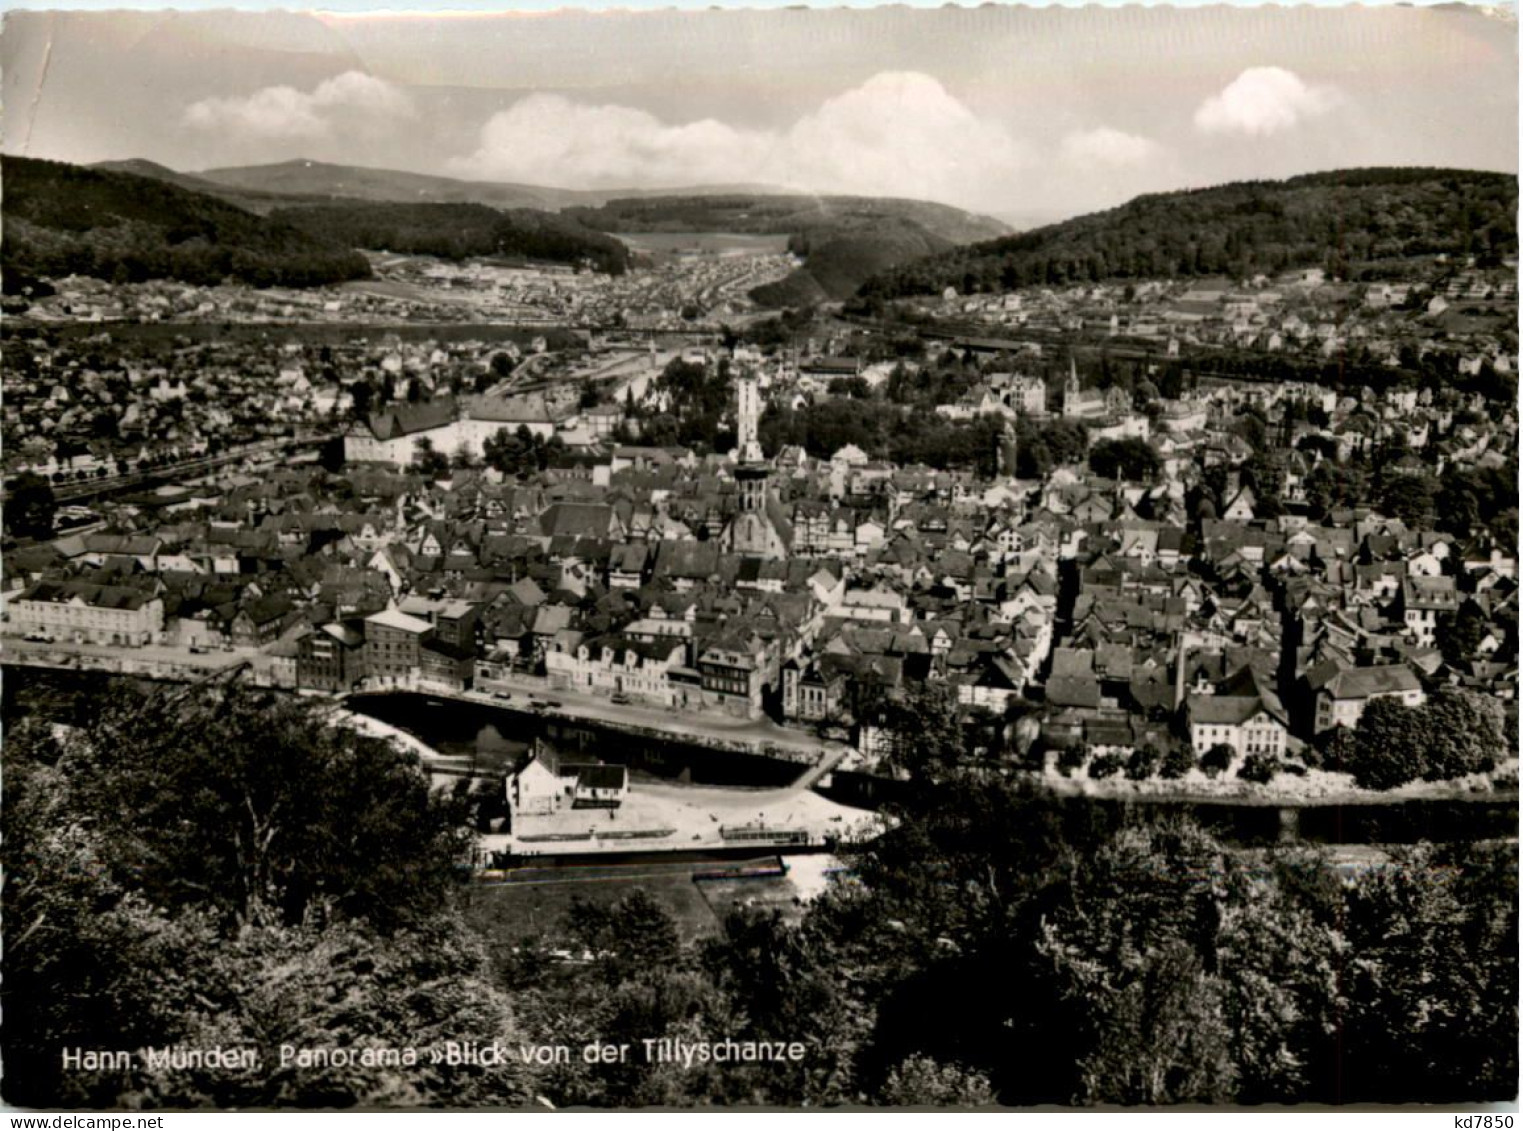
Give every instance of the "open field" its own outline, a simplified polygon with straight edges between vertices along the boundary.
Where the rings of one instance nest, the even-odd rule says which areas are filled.
[[[488,942],[490,950],[508,949],[535,935],[554,935],[576,899],[599,905],[612,904],[635,890],[643,890],[667,911],[677,923],[679,934],[685,943],[718,934],[720,922],[691,876],[706,865],[684,862],[559,869],[543,878],[509,883],[472,886],[465,895],[467,920]]]
[[[616,237],[635,250],[655,255],[668,255],[701,253],[724,256],[741,255],[781,255],[788,250],[788,236],[784,234],[753,234],[716,232],[702,233],[680,232],[647,232],[643,233],[615,233]]]

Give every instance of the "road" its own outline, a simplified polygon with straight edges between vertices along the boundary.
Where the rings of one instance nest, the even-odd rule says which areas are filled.
[[[531,698],[543,702],[554,700],[563,706],[544,711],[549,717],[652,729],[669,733],[676,739],[701,744],[706,741],[728,744],[742,743],[756,747],[773,747],[781,756],[814,762],[824,756],[836,756],[832,767],[853,750],[849,746],[821,739],[806,732],[785,728],[767,718],[747,719],[693,711],[681,712],[636,704],[615,704],[605,697],[550,687],[546,681],[535,677],[515,676],[493,681],[510,689],[513,698],[505,701],[484,691],[455,693],[458,698],[511,709],[527,709]]]
[[[423,684],[394,687],[366,686],[361,693],[416,692],[512,710],[529,711],[573,723],[582,722],[663,732],[678,741],[732,748],[743,745],[757,752],[810,765],[793,788],[806,790],[856,751],[844,744],[821,739],[807,732],[782,727],[768,718],[750,719],[690,711],[680,712],[636,704],[616,704],[604,697],[554,688],[538,677],[513,676],[493,682],[511,690],[510,700],[482,691],[448,692]],[[142,674],[162,674],[167,677],[200,675],[248,661],[258,673],[268,668],[269,659],[255,649],[193,653],[186,648],[164,645],[128,648],[66,642],[35,642],[8,635],[2,639],[5,654],[18,662],[51,662],[57,666],[72,666],[70,662],[84,659],[88,668],[100,668],[121,663]],[[553,701],[561,706],[539,708],[534,705]]]
[[[28,657],[38,659],[81,657],[95,659],[123,660],[154,665],[174,665],[195,673],[208,673],[256,660],[258,653],[251,649],[241,649],[230,652],[218,650],[195,654],[182,647],[156,645],[134,648],[65,642],[36,642],[8,635],[0,641],[4,654],[10,657]]]

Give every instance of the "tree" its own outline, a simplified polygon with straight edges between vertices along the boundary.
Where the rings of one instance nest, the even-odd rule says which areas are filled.
[[[911,684],[899,695],[885,700],[882,713],[883,725],[895,734],[897,740],[893,761],[916,779],[934,781],[947,779],[966,767],[968,746],[955,694],[944,683]]]
[[[1426,767],[1422,718],[1418,709],[1405,706],[1400,700],[1392,697],[1380,697],[1368,702],[1353,733],[1344,768],[1353,774],[1357,784],[1363,788],[1383,790],[1406,784],[1422,776]]]
[[[1183,823],[1158,822],[1121,831],[1093,854],[1041,928],[1038,946],[1061,993],[1061,1011],[1075,1014],[1078,1039],[1076,1103],[1220,1103],[1233,1094],[1235,1071],[1223,1010],[1226,988],[1220,976],[1207,968],[1210,940],[1220,918],[1217,903],[1227,862],[1219,846],[1198,829]],[[1049,1023],[1060,1029],[1076,1023],[1052,1016]]]
[[[8,935],[4,961],[6,1100],[29,1106],[149,1107],[323,1107],[359,1104],[520,1104],[528,1097],[522,1069],[434,1063],[425,1054],[416,1065],[314,1067],[281,1062],[280,1048],[439,1047],[447,1040],[512,1043],[518,1037],[507,1001],[490,985],[481,948],[447,909],[462,843],[454,805],[432,795],[414,757],[384,742],[333,728],[311,703],[242,688],[203,687],[82,697],[75,713],[78,730],[58,735],[42,720],[7,727],[7,802],[3,815]],[[62,1070],[58,1049],[76,1046],[132,1049],[160,1046],[251,1048],[261,1056],[258,1071],[161,1067],[137,1057],[128,1069]]]
[[[1420,720],[1426,764],[1420,776],[1429,781],[1446,780],[1474,773],[1489,772],[1508,749],[1504,736],[1504,722],[1501,703],[1465,690],[1448,687],[1437,689],[1420,708]]]
[[[1081,743],[1075,742],[1067,745],[1059,752],[1056,762],[1058,768],[1065,777],[1070,775],[1072,771],[1082,768],[1088,756],[1087,748]]]
[[[1273,755],[1254,751],[1245,757],[1237,775],[1240,779],[1257,784],[1267,784],[1273,780],[1280,768],[1278,759]]]
[[[412,468],[430,479],[440,479],[448,477],[450,469],[449,458],[442,453],[436,451],[431,438],[427,436],[420,436],[415,443]]]
[[[13,537],[43,540],[52,537],[57,506],[52,487],[43,476],[30,472],[23,472],[11,482],[4,510],[4,528]]]
[[[1351,961],[1343,978],[1342,1038],[1345,1070],[1341,1099],[1439,1103],[1509,1097],[1516,1094],[1518,1065],[1516,993],[1518,940],[1517,857],[1515,845],[1478,844],[1449,849],[1424,846],[1394,849],[1390,865],[1361,871],[1352,881],[1344,923]]]
[[[1451,665],[1457,665],[1474,658],[1488,628],[1488,617],[1475,602],[1466,599],[1455,612],[1440,614],[1437,626],[1437,640],[1445,661]]]
[[[415,921],[441,908],[463,850],[463,813],[452,801],[432,794],[414,756],[382,741],[331,725],[316,704],[234,684],[134,700],[113,699],[104,704],[71,753],[81,808],[96,815],[97,826],[112,845],[113,869],[162,906],[202,905],[237,923],[301,923],[310,919],[363,918],[382,927]]]
[[[1091,778],[1099,780],[1111,777],[1122,771],[1126,764],[1120,755],[1112,753],[1103,753],[1095,756],[1090,762],[1088,771]]]
[[[1125,771],[1127,778],[1134,781],[1142,781],[1151,777],[1161,768],[1163,757],[1156,747],[1149,743],[1135,749],[1128,760]]]
[[[1379,503],[1382,512],[1400,520],[1409,527],[1416,528],[1424,524],[1433,507],[1436,486],[1430,478],[1424,475],[1400,475],[1393,478],[1385,485],[1380,494]]]
[[[1117,440],[1104,440],[1096,444],[1089,454],[1089,465],[1096,474],[1105,477],[1147,482],[1155,479],[1162,467],[1162,462],[1156,451],[1145,441],[1133,437]]]
[[[1199,764],[1201,769],[1210,777],[1214,778],[1229,769],[1237,754],[1236,748],[1225,742],[1214,744],[1200,757]]]
[[[956,1065],[941,1064],[929,1057],[919,1055],[909,1057],[893,1069],[883,1087],[882,1100],[888,1106],[980,1107],[994,1103],[994,1094],[987,1078],[979,1072],[973,1072]]]
[[[1194,757],[1189,748],[1182,744],[1176,743],[1169,746],[1163,756],[1159,772],[1162,779],[1177,780],[1186,776],[1196,765]]]

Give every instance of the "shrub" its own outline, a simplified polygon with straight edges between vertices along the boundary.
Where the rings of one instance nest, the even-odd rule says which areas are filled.
[[[1253,753],[1246,757],[1236,776],[1243,780],[1260,784],[1266,784],[1273,780],[1280,768],[1278,759],[1271,755],[1263,753]]]
[[[1227,743],[1217,743],[1208,749],[1200,758],[1200,768],[1210,777],[1214,778],[1229,769],[1236,756],[1236,749]]]
[[[1125,772],[1128,779],[1135,781],[1146,780],[1158,771],[1163,757],[1155,746],[1147,744],[1135,750],[1127,761]]]
[[[1181,779],[1197,765],[1191,749],[1181,744],[1169,748],[1163,756],[1160,772],[1162,778],[1172,780]]]
[[[1057,761],[1057,766],[1064,776],[1069,776],[1075,770],[1082,768],[1087,758],[1087,751],[1082,745],[1075,743],[1063,748],[1059,753]]]
[[[1116,754],[1109,753],[1096,756],[1089,765],[1089,777],[1096,779],[1103,779],[1113,776],[1122,771],[1125,764],[1122,758]]]

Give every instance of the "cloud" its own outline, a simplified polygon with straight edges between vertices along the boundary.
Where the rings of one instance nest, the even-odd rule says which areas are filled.
[[[763,163],[768,146],[767,135],[738,130],[712,119],[670,126],[646,111],[624,106],[579,104],[559,95],[535,94],[521,100],[508,109],[494,114],[482,128],[478,149],[468,157],[450,162],[453,171],[479,177],[581,187],[657,187],[745,180]]]
[[[1026,146],[999,125],[976,115],[929,75],[912,72],[884,72],[826,103],[791,127],[783,148],[790,182],[825,191],[889,195],[977,204],[1006,198],[1011,180],[1032,161]]]
[[[1060,157],[1066,163],[1079,169],[1096,170],[1129,168],[1147,163],[1162,152],[1161,147],[1151,139],[1128,133],[1109,127],[1099,127],[1090,130],[1073,132],[1064,137],[1060,145]]]
[[[891,195],[977,203],[1028,162],[1026,150],[1001,127],[976,115],[930,76],[912,72],[884,72],[827,101],[785,130],[737,128],[712,119],[671,125],[642,110],[620,105],[587,105],[556,95],[535,94],[494,115],[483,125],[477,150],[450,163],[452,172],[477,178],[592,187],[664,187],[722,183],[761,182],[816,191]]]
[[[184,113],[184,122],[197,129],[263,139],[297,139],[320,138],[330,135],[336,126],[373,130],[399,118],[410,119],[417,115],[411,99],[400,87],[357,71],[349,71],[319,84],[310,94],[285,85],[266,87],[244,97],[207,98],[190,105]]]
[[[1195,112],[1194,123],[1198,130],[1214,134],[1238,134],[1254,137],[1265,137],[1291,129],[1303,121],[1327,113],[1339,98],[1335,89],[1308,86],[1297,74],[1279,67],[1253,67],[1245,70],[1220,92],[1206,99]]]

